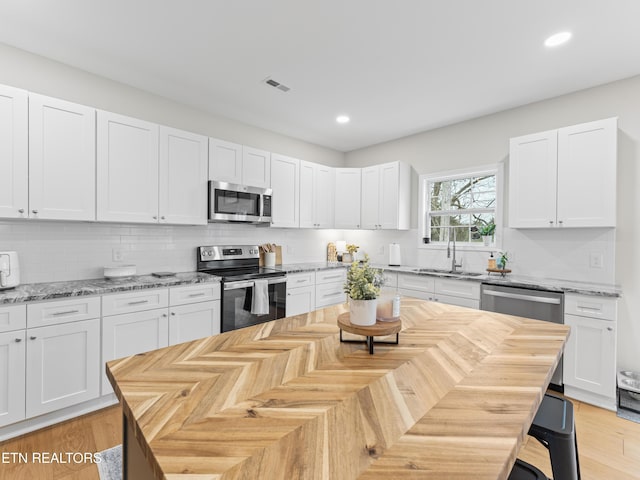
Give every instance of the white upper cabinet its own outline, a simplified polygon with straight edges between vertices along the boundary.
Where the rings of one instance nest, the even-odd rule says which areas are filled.
[[[362,169],[361,190],[361,227],[369,229],[392,229],[405,230],[410,228],[411,170],[409,166],[401,162],[392,162]]]
[[[338,229],[355,229],[360,228],[361,204],[361,174],[362,170],[359,168],[335,168],[335,178],[334,227]]]
[[[159,128],[156,124],[104,111],[98,111],[97,122],[97,220],[149,223],[158,223],[158,176],[159,172],[158,151]]]
[[[27,217],[28,207],[28,95],[26,91],[0,85],[0,217],[18,218]]]
[[[211,180],[258,187],[269,188],[271,183],[271,156],[270,152],[213,138],[209,138],[209,179]]]
[[[242,165],[242,184],[244,185],[267,188],[271,187],[271,153],[266,151],[250,147],[243,146]]]
[[[617,117],[559,129],[558,134],[558,198],[557,215],[558,223],[568,227],[614,227],[616,223],[616,183],[617,149]]]
[[[305,161],[300,161],[300,217],[299,226],[302,228],[333,228],[334,199],[333,195],[334,189],[334,168]]]
[[[277,154],[272,154],[271,161],[271,187],[273,191],[272,196],[272,227],[282,227],[295,228],[299,226],[299,179],[300,161],[297,159]]]
[[[167,127],[161,126],[159,132],[159,219],[160,223],[183,224],[207,224],[207,154],[208,150],[207,137]]]
[[[510,140],[509,209],[509,227],[516,228],[585,227],[613,227],[616,223],[617,118],[612,118],[515,138]]]
[[[96,126],[96,114],[95,109],[57,99],[34,94],[29,94],[29,214],[30,218],[73,220],[95,220],[96,216],[95,210]]]

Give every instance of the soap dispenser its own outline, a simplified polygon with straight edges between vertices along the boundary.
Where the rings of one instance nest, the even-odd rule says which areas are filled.
[[[497,268],[496,261],[493,252],[490,252],[490,256],[488,260],[488,269],[490,270],[494,270]]]

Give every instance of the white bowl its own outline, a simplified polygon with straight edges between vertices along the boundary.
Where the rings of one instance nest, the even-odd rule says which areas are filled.
[[[127,277],[131,276],[136,275],[136,265],[120,265],[116,266],[104,266],[104,278],[114,278]]]

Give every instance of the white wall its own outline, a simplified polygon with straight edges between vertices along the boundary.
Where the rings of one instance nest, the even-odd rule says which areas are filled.
[[[232,120],[214,116],[210,114],[135,88],[0,43],[0,84],[3,84],[117,113],[254,147],[332,166],[343,166],[344,160],[343,153]]]
[[[624,291],[619,303],[618,355],[619,367],[640,371],[640,356],[637,352],[640,344],[640,255],[637,247],[640,243],[640,124],[640,76],[632,78],[517,108],[473,120],[347,153],[345,162],[349,166],[363,166],[395,160],[402,160],[412,164],[418,173],[432,173],[501,162],[508,164],[508,146],[510,137],[611,117],[619,116],[618,165],[618,186],[617,190],[618,216],[616,229],[543,230],[533,231],[505,229],[503,248],[512,254],[514,273],[567,279],[619,284]],[[443,250],[420,250],[417,254],[418,264],[447,265]],[[476,254],[466,252],[462,254],[474,269],[485,265],[486,253]],[[404,251],[411,250],[419,238],[418,230],[400,236]],[[594,251],[603,253],[605,269],[589,268],[589,254]]]

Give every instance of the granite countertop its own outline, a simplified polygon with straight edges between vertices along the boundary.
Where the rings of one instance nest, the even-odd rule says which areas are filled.
[[[483,273],[475,275],[453,274],[435,271],[424,271],[425,267],[407,266],[390,266],[382,264],[372,264],[373,267],[388,271],[425,276],[451,278],[490,284],[560,292],[613,297],[619,297],[623,294],[620,286],[558,279],[523,276],[509,274],[503,277],[499,275]],[[290,273],[296,273],[329,269],[334,268],[347,268],[349,264],[322,262],[311,262],[307,263],[278,265],[276,269]]]
[[[176,276],[160,278],[150,275],[140,275],[129,277],[109,279],[104,278],[70,281],[24,284],[12,289],[0,291],[0,304],[6,304],[53,299],[67,297],[85,296],[137,290],[203,283],[219,282],[220,278],[209,274],[194,272],[176,273]]]

